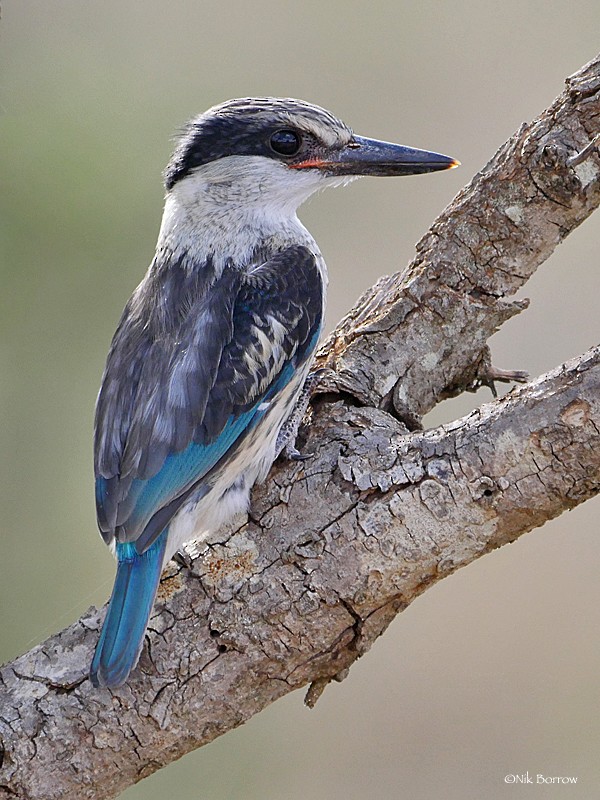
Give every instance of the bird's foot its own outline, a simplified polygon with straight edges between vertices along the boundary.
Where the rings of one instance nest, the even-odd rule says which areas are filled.
[[[303,454],[296,448],[295,444],[300,426],[308,408],[311,398],[323,375],[327,373],[328,369],[318,369],[308,375],[292,412],[280,430],[276,441],[276,458],[283,456],[286,460],[297,461],[304,461],[311,458],[311,455]]]

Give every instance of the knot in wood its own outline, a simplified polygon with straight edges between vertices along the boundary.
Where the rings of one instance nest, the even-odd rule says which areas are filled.
[[[483,476],[473,484],[472,493],[473,499],[477,501],[489,499],[496,493],[498,487],[495,481],[490,476]]]

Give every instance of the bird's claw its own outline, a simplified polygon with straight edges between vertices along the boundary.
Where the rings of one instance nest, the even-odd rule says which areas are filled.
[[[302,462],[310,459],[313,456],[310,454],[304,454],[299,451],[295,446],[285,446],[281,454],[288,460],[298,462]]]
[[[188,570],[192,568],[193,560],[190,554],[183,548],[173,553],[172,560],[181,566],[188,569]]]

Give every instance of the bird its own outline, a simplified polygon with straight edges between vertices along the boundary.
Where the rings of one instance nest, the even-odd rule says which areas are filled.
[[[114,688],[123,685],[137,666],[163,567],[187,542],[204,539],[237,513],[248,510],[251,486],[264,479],[278,455],[301,459],[294,441],[316,377],[310,370],[322,328],[328,279],[326,266],[316,242],[297,217],[297,207],[319,189],[346,184],[359,176],[402,176],[451,169],[460,162],[441,154],[362,137],[330,112],[311,103],[289,98],[258,97],[229,100],[190,120],[181,131],[164,173],[165,203],[155,254],[147,273],[127,303],[111,343],[96,405],[94,429],[94,463],[98,527],[117,560],[116,579],[90,670],[92,686]]]

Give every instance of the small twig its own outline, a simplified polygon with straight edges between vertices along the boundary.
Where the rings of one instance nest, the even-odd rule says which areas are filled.
[[[490,365],[487,369],[480,372],[476,381],[472,387],[467,387],[467,391],[476,391],[481,386],[487,386],[491,391],[494,398],[498,397],[495,382],[506,383],[526,383],[529,377],[528,372],[520,370],[503,370]]]
[[[470,382],[466,384],[463,388],[470,392],[476,392],[483,386],[488,387],[491,391],[494,398],[498,398],[495,382],[508,383],[526,383],[529,377],[528,372],[521,370],[503,370],[492,365],[490,348],[486,345],[483,349],[476,367],[475,375]]]
[[[575,167],[585,161],[600,144],[600,133],[597,133],[592,139],[582,150],[571,157],[567,161],[568,166]]]

